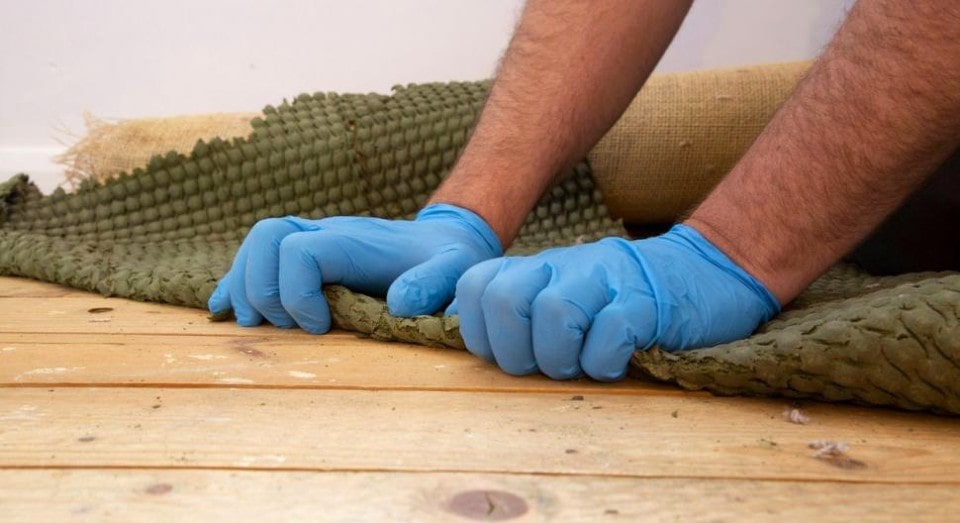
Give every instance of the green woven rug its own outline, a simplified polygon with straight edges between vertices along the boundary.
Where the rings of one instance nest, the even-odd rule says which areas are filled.
[[[316,218],[339,215],[412,217],[449,170],[466,139],[485,98],[487,83],[453,83],[397,87],[391,95],[303,94],[293,102],[266,108],[249,138],[200,142],[189,156],[172,153],[154,158],[147,166],[104,183],[88,183],[75,193],[42,196],[23,174],[0,185],[0,274],[24,276],[119,296],[202,308],[249,228],[261,218],[291,214]],[[960,414],[960,273],[914,274],[891,278],[872,278],[847,267],[838,267],[816,282],[793,305],[746,340],[676,355],[654,350],[634,355],[633,372],[724,394],[760,394],[854,402]],[[515,254],[626,233],[607,213],[586,164],[581,164],[541,200],[526,222],[511,252]],[[336,325],[384,339],[463,348],[456,317],[390,318],[381,301],[332,286],[326,290]]]

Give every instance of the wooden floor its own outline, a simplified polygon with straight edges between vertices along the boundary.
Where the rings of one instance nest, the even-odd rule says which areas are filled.
[[[451,521],[490,520],[535,521],[738,521],[754,519],[792,521],[956,521],[960,512],[960,422],[955,418],[807,402],[801,408],[811,422],[799,425],[783,419],[789,401],[715,397],[635,380],[606,386],[585,381],[555,382],[540,377],[512,378],[462,352],[364,340],[343,332],[319,337],[267,327],[249,329],[226,323],[210,323],[202,311],[107,298],[21,279],[0,279],[0,521],[260,520],[265,521]],[[841,440],[849,449],[842,457],[814,458],[810,441]]]

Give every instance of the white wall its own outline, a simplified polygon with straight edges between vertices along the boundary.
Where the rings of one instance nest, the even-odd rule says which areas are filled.
[[[253,111],[306,90],[385,91],[393,84],[420,81],[478,79],[490,76],[511,32],[522,0],[33,0],[0,0],[0,178],[23,170],[34,175],[48,191],[56,184],[60,171],[48,159],[62,150],[71,133],[83,133],[82,114],[85,110],[102,117],[122,118],[220,111]],[[660,66],[660,70],[680,70],[800,59],[814,56],[837,26],[851,0],[698,0]]]

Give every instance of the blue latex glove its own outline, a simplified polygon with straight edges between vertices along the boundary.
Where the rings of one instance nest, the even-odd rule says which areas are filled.
[[[357,217],[337,217],[315,220],[292,217],[266,219],[256,223],[242,243],[231,268],[219,283],[208,302],[209,311],[216,314],[232,309],[239,325],[256,326],[265,319],[276,326],[288,328],[297,325],[310,333],[326,333],[331,327],[330,311],[321,290],[324,284],[340,284],[357,291],[376,296],[386,295],[389,311],[396,316],[408,316],[433,313],[453,298],[457,280],[471,265],[503,254],[499,239],[483,219],[471,211],[447,204],[436,204],[424,207],[413,221]]]
[[[457,284],[456,299],[447,311],[460,313],[460,331],[469,350],[516,376],[540,371],[554,379],[567,379],[585,374],[597,380],[611,381],[623,378],[632,353],[658,344],[663,350],[676,351],[718,344],[744,338],[781,309],[777,299],[760,283],[689,226],[678,225],[662,236],[636,241],[608,238],[595,243],[548,250],[531,257],[509,257],[486,261],[468,270]]]

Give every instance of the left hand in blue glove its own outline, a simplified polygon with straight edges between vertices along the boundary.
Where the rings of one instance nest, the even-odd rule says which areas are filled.
[[[470,352],[498,365],[509,374],[522,375],[540,371],[555,379],[569,379],[585,374],[597,380],[611,381],[623,378],[632,353],[655,345],[670,352],[708,346],[744,338],[781,309],[777,299],[760,283],[691,227],[679,224],[663,235],[634,242],[612,237],[594,243],[548,250],[531,257],[507,257],[485,261],[468,270],[457,283],[456,298],[447,313],[459,313],[461,333]]]

